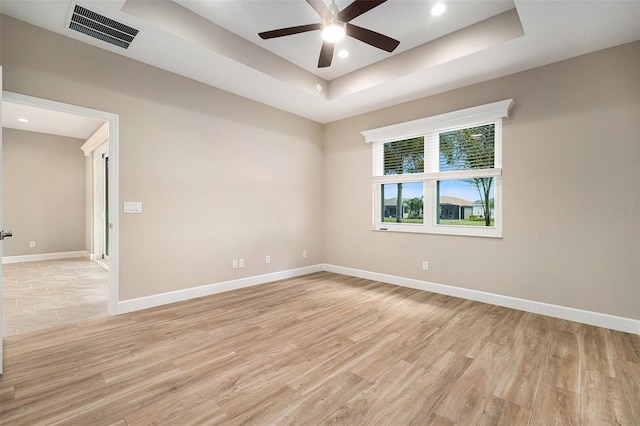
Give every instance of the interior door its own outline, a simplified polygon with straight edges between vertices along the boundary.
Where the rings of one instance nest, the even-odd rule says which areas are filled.
[[[2,250],[2,241],[7,237],[11,237],[11,231],[4,231],[2,227],[2,205],[3,201],[2,192],[2,98],[0,98],[0,376],[3,371],[3,346],[2,323],[2,318],[3,314],[2,309],[2,267],[1,260],[3,255]],[[0,93],[2,93],[2,68],[0,65]]]
[[[109,202],[109,183],[108,179],[109,173],[109,151],[103,154],[104,176],[104,187],[103,216],[105,219],[103,226],[104,243],[103,250],[103,257],[104,261],[108,264],[109,258],[109,234],[110,236],[109,227],[109,208],[108,210]]]
[[[2,267],[1,263],[2,255],[2,243],[0,240],[0,375],[3,371],[3,346],[2,323],[2,280]],[[0,231],[2,228],[2,102],[1,95],[0,98]],[[2,92],[2,68],[0,65],[0,95]]]

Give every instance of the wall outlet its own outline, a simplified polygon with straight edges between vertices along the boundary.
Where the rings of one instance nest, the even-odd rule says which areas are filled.
[[[237,269],[238,267],[238,261],[234,259],[233,261],[232,259],[232,269]]]
[[[271,263],[271,259],[270,255],[266,255],[265,259],[265,263],[268,264],[270,264]]]
[[[244,268],[245,267],[245,263],[244,259],[239,259],[239,260],[238,264],[240,268]]]
[[[304,250],[302,252],[302,257],[305,258],[307,257],[307,252],[308,251]]]
[[[34,241],[30,241],[29,243],[29,247],[31,248],[35,248],[36,246],[36,242]]]
[[[427,271],[429,268],[429,263],[427,261],[423,261],[422,264],[422,269],[423,271]]]

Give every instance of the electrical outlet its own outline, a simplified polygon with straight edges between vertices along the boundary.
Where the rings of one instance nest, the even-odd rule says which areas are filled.
[[[36,246],[36,242],[34,241],[30,241],[29,243],[29,247],[31,248],[35,248]]]
[[[422,264],[422,269],[423,271],[427,271],[429,267],[429,265],[427,261],[423,261]]]
[[[245,266],[245,264],[244,259],[239,259],[239,266],[240,268],[244,268]]]
[[[232,262],[232,269],[237,269],[238,267],[238,261],[234,259]]]
[[[307,252],[308,251],[304,250],[302,252],[302,257],[305,258],[307,257]]]
[[[270,264],[271,263],[271,259],[270,255],[266,255],[265,259],[265,263],[268,264]]]

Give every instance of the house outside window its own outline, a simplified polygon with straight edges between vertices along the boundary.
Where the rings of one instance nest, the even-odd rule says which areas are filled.
[[[491,237],[502,237],[502,119],[508,116],[513,100],[507,100],[363,132],[366,142],[373,145],[373,229],[383,231],[414,232]]]

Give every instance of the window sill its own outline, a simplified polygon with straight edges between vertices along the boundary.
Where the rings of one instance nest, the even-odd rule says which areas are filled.
[[[467,237],[477,237],[484,238],[501,239],[503,238],[502,233],[499,229],[494,228],[486,229],[482,228],[482,232],[477,232],[481,230],[461,229],[455,226],[438,225],[438,228],[427,229],[407,226],[397,226],[375,227],[371,230],[376,232],[407,233],[420,234],[443,235]]]

